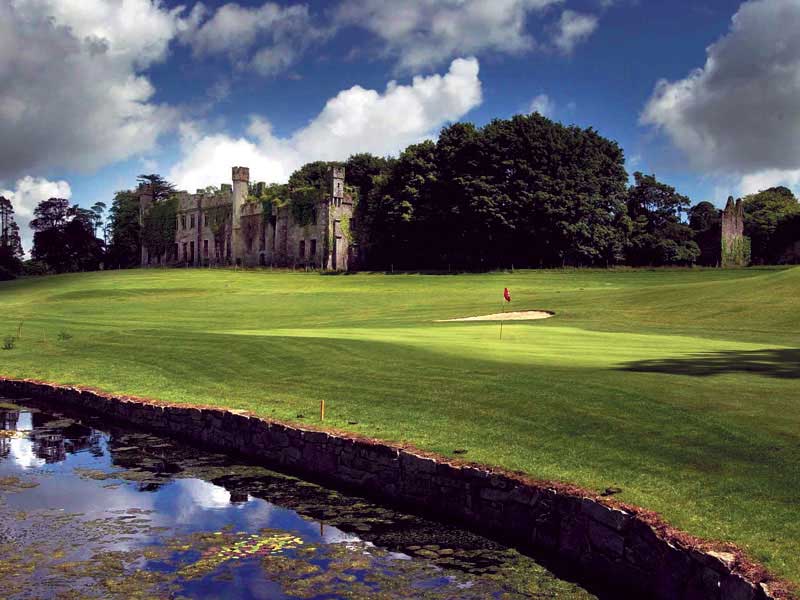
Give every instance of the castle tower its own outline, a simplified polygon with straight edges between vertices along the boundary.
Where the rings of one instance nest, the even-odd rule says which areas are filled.
[[[241,215],[242,207],[249,193],[249,168],[245,167],[234,166],[232,169],[233,191],[232,222],[232,231],[231,240],[233,265],[242,264],[244,255],[244,245],[241,227]]]
[[[750,261],[750,241],[744,234],[744,207],[741,199],[734,201],[733,197],[729,197],[722,213],[721,232],[721,267],[736,267],[747,266]]]
[[[344,167],[332,167],[329,173],[331,180],[331,190],[330,188],[331,195],[335,204],[338,200],[339,205],[344,197],[344,193],[345,171]]]

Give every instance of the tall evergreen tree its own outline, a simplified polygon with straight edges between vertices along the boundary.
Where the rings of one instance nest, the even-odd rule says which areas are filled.
[[[127,268],[139,265],[141,246],[141,229],[139,221],[139,202],[138,195],[130,190],[122,190],[115,193],[109,213],[108,221],[109,231],[109,244],[107,256],[107,264],[113,268]]]
[[[151,195],[154,205],[170,198],[176,191],[175,186],[159,174],[142,174],[137,177],[137,180],[144,190]]]
[[[15,221],[15,214],[13,206],[10,201],[4,197],[0,196],[0,280],[5,279],[11,279],[22,271],[22,264],[21,260],[24,255],[20,237],[18,224]]]

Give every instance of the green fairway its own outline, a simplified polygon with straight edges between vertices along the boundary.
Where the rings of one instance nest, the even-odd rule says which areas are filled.
[[[777,574],[800,583],[800,268],[743,270],[547,271],[441,276],[367,274],[327,276],[317,274],[219,270],[143,270],[67,275],[0,283],[0,338],[22,332],[14,350],[0,352],[0,374],[99,387],[110,392],[247,409],[266,416],[316,425],[319,400],[326,399],[326,425],[390,440],[401,440],[446,455],[463,448],[466,458],[596,489],[620,487],[619,499],[661,512],[670,523],[698,536],[735,542]],[[514,309],[554,310],[554,319],[505,323],[501,342],[498,322],[437,323],[433,320],[500,312],[503,286],[511,288]]]

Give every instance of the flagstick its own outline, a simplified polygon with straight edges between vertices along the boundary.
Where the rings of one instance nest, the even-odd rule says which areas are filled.
[[[500,324],[500,340],[502,340],[503,328],[503,323],[504,319],[505,318],[501,317]],[[505,302],[504,298],[501,305],[502,313],[504,315]]]

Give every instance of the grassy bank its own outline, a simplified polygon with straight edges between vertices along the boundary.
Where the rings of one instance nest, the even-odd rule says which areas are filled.
[[[95,386],[110,392],[249,409],[269,417],[316,424],[319,400],[326,399],[326,425],[392,440],[403,440],[445,455],[466,448],[466,458],[594,488],[621,487],[620,499],[661,512],[672,524],[700,536],[736,542],[777,574],[800,581],[800,269],[743,270],[549,271],[443,276],[365,274],[342,276],[261,271],[155,270],[68,275],[0,283],[0,338],[22,332],[14,350],[0,352],[0,374]],[[505,323],[501,342],[498,323],[433,323],[439,319],[499,312],[503,286],[511,288],[514,309],[545,309],[557,312],[552,320]]]

